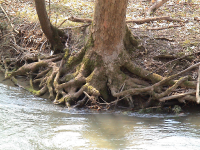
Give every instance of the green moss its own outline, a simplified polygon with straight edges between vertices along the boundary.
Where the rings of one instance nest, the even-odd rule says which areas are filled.
[[[196,87],[195,83],[189,81],[185,81],[184,83],[183,81],[184,86],[188,88],[196,88]]]
[[[68,105],[69,108],[74,102],[74,99],[72,97],[68,96],[64,98],[65,103]]]
[[[93,71],[96,67],[100,67],[103,63],[101,56],[97,55],[96,53],[92,52],[91,56],[89,53],[89,55],[84,57],[82,63],[83,63],[85,68],[88,72],[89,73]]]
[[[86,69],[90,72],[92,72],[94,70],[95,66],[95,62],[94,62],[88,58],[85,57],[83,60],[83,64],[84,64]]]
[[[84,87],[87,91],[89,94],[100,95],[99,91],[95,88],[92,86],[88,84],[90,83],[86,83],[84,86]]]
[[[92,81],[93,78],[94,80],[94,72],[93,72],[87,77],[86,82],[88,82]]]
[[[91,33],[87,39],[86,37],[86,44],[85,49],[87,49],[94,46],[94,40],[92,35]]]
[[[188,45],[188,43],[189,45],[191,41],[188,39],[186,39],[183,43],[184,46]]]
[[[69,57],[68,59],[66,65],[67,68],[71,68],[73,66],[81,63],[81,62],[85,63],[83,64],[88,67],[88,66],[92,66],[92,63],[95,63],[93,62],[91,62],[90,58],[89,58],[86,56],[85,55],[86,51],[90,49],[90,48],[94,46],[94,41],[92,37],[92,35],[90,35],[86,43],[86,44],[82,50],[81,48],[81,51],[75,55],[73,56],[68,57],[70,56],[69,55],[69,51],[66,51],[65,54],[65,58],[66,58]],[[77,69],[80,70],[80,68]]]
[[[65,50],[64,48],[65,56],[64,54],[64,59],[67,59],[69,56],[69,49],[67,47]]]
[[[40,94],[40,90],[36,91],[38,90],[35,90],[31,87],[25,89],[27,90],[31,93],[37,96],[41,95]]]
[[[135,75],[136,74],[140,74],[141,72],[141,68],[140,67],[136,67],[134,70]]]
[[[71,68],[70,67],[79,63],[81,63],[83,57],[85,53],[86,52],[82,52],[77,56],[78,55],[71,56],[69,57],[67,62],[66,65],[67,68]]]
[[[179,105],[175,105],[172,110],[174,113],[179,114],[182,110],[182,109]]]
[[[75,76],[72,74],[68,74],[65,78],[66,82],[67,82],[74,78]]]
[[[127,26],[126,27],[126,32],[124,40],[124,43],[126,50],[131,51],[132,51],[136,48],[134,47],[137,47],[139,42],[138,39],[135,38]]]

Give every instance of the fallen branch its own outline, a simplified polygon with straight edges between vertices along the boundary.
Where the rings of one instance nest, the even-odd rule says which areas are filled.
[[[182,24],[178,25],[170,25],[165,27],[161,27],[151,28],[147,28],[147,30],[160,30],[172,28],[177,27],[181,27],[185,24]]]
[[[92,19],[87,18],[83,19],[85,18],[76,18],[72,16],[69,18],[67,19],[73,22],[77,22],[86,23],[92,23]]]
[[[134,23],[139,24],[148,23],[154,21],[159,21],[164,20],[172,22],[173,21],[180,22],[184,22],[183,20],[179,19],[177,19],[171,18],[167,16],[162,16],[164,17],[157,17],[149,18],[141,19],[131,20],[127,20],[126,23]],[[67,19],[73,22],[88,23],[92,23],[92,19],[85,18],[87,19],[80,18],[76,18],[72,16],[73,17],[71,17]]]
[[[172,22],[174,21],[179,22],[184,22],[184,21],[180,19],[176,19],[168,17],[169,16],[164,16],[162,17],[157,17],[149,18],[134,20],[127,20],[126,23],[134,23],[139,24],[148,23],[154,21],[159,21],[164,20]]]
[[[155,11],[165,3],[169,0],[160,0],[162,1],[158,1],[153,4],[149,9],[147,12],[147,14],[148,16],[155,12]]]

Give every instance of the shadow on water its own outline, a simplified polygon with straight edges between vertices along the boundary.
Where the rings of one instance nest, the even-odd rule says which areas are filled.
[[[119,112],[112,113],[108,112],[104,113],[96,113],[83,110],[69,110],[60,106],[54,105],[49,101],[45,99],[36,97],[25,91],[16,87],[10,86],[11,85],[0,84],[0,140],[0,149],[7,150],[38,150],[75,149],[119,149],[154,150],[158,148],[163,150],[168,149],[173,150],[184,150],[188,149],[197,150],[200,146],[200,112],[192,113],[187,113],[181,116],[162,114],[143,114],[133,113],[128,115],[124,115]]]

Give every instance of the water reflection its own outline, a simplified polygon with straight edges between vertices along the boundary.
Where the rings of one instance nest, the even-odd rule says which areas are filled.
[[[73,150],[82,149],[117,149],[154,150],[158,148],[163,150],[168,149],[173,150],[181,150],[188,149],[197,150],[200,146],[200,113],[189,113],[179,117],[172,115],[145,114],[145,115],[134,113],[128,116],[117,113],[114,114],[110,113],[95,114],[80,110],[70,110],[54,105],[47,100],[35,97],[31,95],[27,92],[18,88],[1,84],[0,85],[0,149],[5,150],[38,150],[75,149]]]

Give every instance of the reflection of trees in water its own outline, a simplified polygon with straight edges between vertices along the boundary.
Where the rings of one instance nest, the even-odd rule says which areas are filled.
[[[191,148],[190,142],[192,141],[188,139],[192,139],[196,142],[200,136],[200,124],[198,121],[200,118],[195,115],[187,115],[183,116],[169,115],[163,114],[165,115],[144,114],[139,117],[133,116],[128,116],[104,114],[99,114],[97,115],[92,115],[88,116],[88,124],[86,128],[83,132],[83,137],[88,139],[93,147],[99,148],[114,149],[136,148],[137,149],[150,148],[154,148],[158,147],[163,148],[182,145],[188,145],[185,147]],[[180,142],[175,142],[170,138],[178,140]],[[198,143],[193,146],[196,147],[200,146]]]
[[[125,135],[126,135],[125,131],[126,125],[124,125],[124,117],[115,115],[106,114],[102,115],[98,114],[99,115],[91,115],[89,118],[90,121],[89,122],[87,129],[87,133],[84,133],[84,137],[89,139],[91,143],[91,145],[94,145],[94,147],[110,149],[117,149],[124,148],[124,147],[126,144],[126,140]]]

